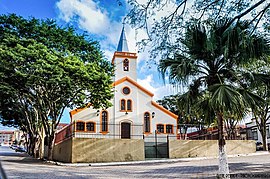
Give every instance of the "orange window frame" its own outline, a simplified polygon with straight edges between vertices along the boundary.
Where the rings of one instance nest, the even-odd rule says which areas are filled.
[[[108,122],[109,124],[109,114],[107,110],[103,110],[101,113],[100,118],[100,125],[101,123],[100,128],[100,133],[105,134],[107,134],[109,131],[108,126],[109,128]],[[103,121],[102,116],[103,118],[103,112],[106,112],[107,114],[107,121],[106,124],[107,122],[106,127],[107,130],[105,131],[103,131]]]
[[[165,130],[167,134],[174,134],[174,126],[171,124],[166,124],[164,132]],[[167,126],[171,126],[172,132],[167,132]]]
[[[126,86],[124,86],[121,91],[124,95],[128,95],[132,92],[131,91],[130,87]],[[124,93],[124,88],[128,88],[130,92],[127,94]]]
[[[126,57],[126,59],[124,59],[123,64],[123,71],[129,71],[129,61]]]
[[[132,112],[133,101],[130,99],[129,98],[126,102],[126,111],[131,112]],[[128,109],[128,103],[130,100],[130,109]]]
[[[84,122],[86,123],[85,126],[86,126],[85,129],[86,132],[95,133],[96,131],[96,122],[92,121],[86,121],[88,122]],[[90,123],[94,124],[94,131],[91,131],[87,130],[87,124]]]
[[[126,100],[125,99],[121,99],[120,102],[120,111],[122,112],[126,111],[127,107],[126,104]],[[122,100],[124,103],[124,109],[122,109]]]
[[[150,112],[145,112],[143,116],[143,122],[144,126],[143,130],[144,134],[148,134],[151,133],[151,117]],[[149,123],[149,131],[144,130],[146,129],[145,119],[146,121],[145,116],[147,114],[149,114],[149,119],[148,117]]]
[[[80,120],[76,121],[75,122],[75,132],[84,132],[86,129],[86,123],[84,121]],[[77,123],[84,123],[84,130],[78,130],[77,127],[78,126]]]
[[[158,134],[164,134],[166,132],[165,129],[165,125],[160,123],[158,124],[156,124],[156,130]],[[158,131],[158,126],[162,126],[163,128],[163,132]]]

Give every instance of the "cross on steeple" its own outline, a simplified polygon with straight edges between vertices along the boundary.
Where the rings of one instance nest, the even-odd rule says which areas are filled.
[[[123,25],[124,28],[126,18],[124,18],[122,23]]]

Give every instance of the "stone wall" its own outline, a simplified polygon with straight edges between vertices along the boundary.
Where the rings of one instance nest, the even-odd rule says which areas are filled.
[[[169,158],[177,158],[196,157],[217,157],[218,155],[218,141],[216,140],[170,140],[169,143]],[[226,149],[227,155],[242,154],[254,153],[256,150],[256,146],[254,141],[252,140],[227,140],[226,143]]]
[[[112,162],[133,161],[139,161],[145,159],[144,148],[144,140],[142,139],[135,140],[135,139],[104,139],[76,138],[71,139],[73,140],[68,140],[61,143],[55,145],[54,154],[54,160],[63,162],[78,163],[85,163],[108,162]]]

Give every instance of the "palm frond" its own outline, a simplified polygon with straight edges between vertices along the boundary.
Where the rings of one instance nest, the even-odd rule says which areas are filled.
[[[242,116],[243,114],[243,109],[245,109],[245,106],[244,101],[242,96],[234,87],[230,85],[220,84],[216,84],[209,87],[209,91],[212,93],[210,102],[212,106],[213,109],[220,112],[229,112],[238,115]]]
[[[174,56],[176,57],[174,58],[168,58],[160,61],[159,66],[159,71],[161,74],[164,81],[167,74],[169,77],[169,81],[173,83],[178,82],[186,85],[189,80],[190,77],[194,75],[196,75],[196,68],[197,68],[193,60],[190,59],[183,55],[178,54]]]
[[[251,92],[246,89],[238,89],[238,92],[242,95],[244,102],[245,105],[251,107],[249,108],[254,109],[256,108],[264,103],[264,99],[259,96],[256,94]]]

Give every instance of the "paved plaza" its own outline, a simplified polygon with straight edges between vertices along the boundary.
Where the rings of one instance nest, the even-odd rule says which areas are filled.
[[[36,178],[41,179],[72,178],[138,178],[216,178],[218,167],[218,161],[216,158],[208,159],[188,159],[176,161],[169,160],[161,162],[143,163],[137,164],[106,166],[89,166],[83,165],[79,166],[73,165],[58,165],[35,159],[23,153],[17,153],[7,147],[0,147],[0,156],[2,165],[8,177],[12,179],[19,178]],[[270,154],[265,153],[258,153],[253,155],[229,157],[229,162],[230,172],[233,174],[232,177],[241,178],[270,178]]]

